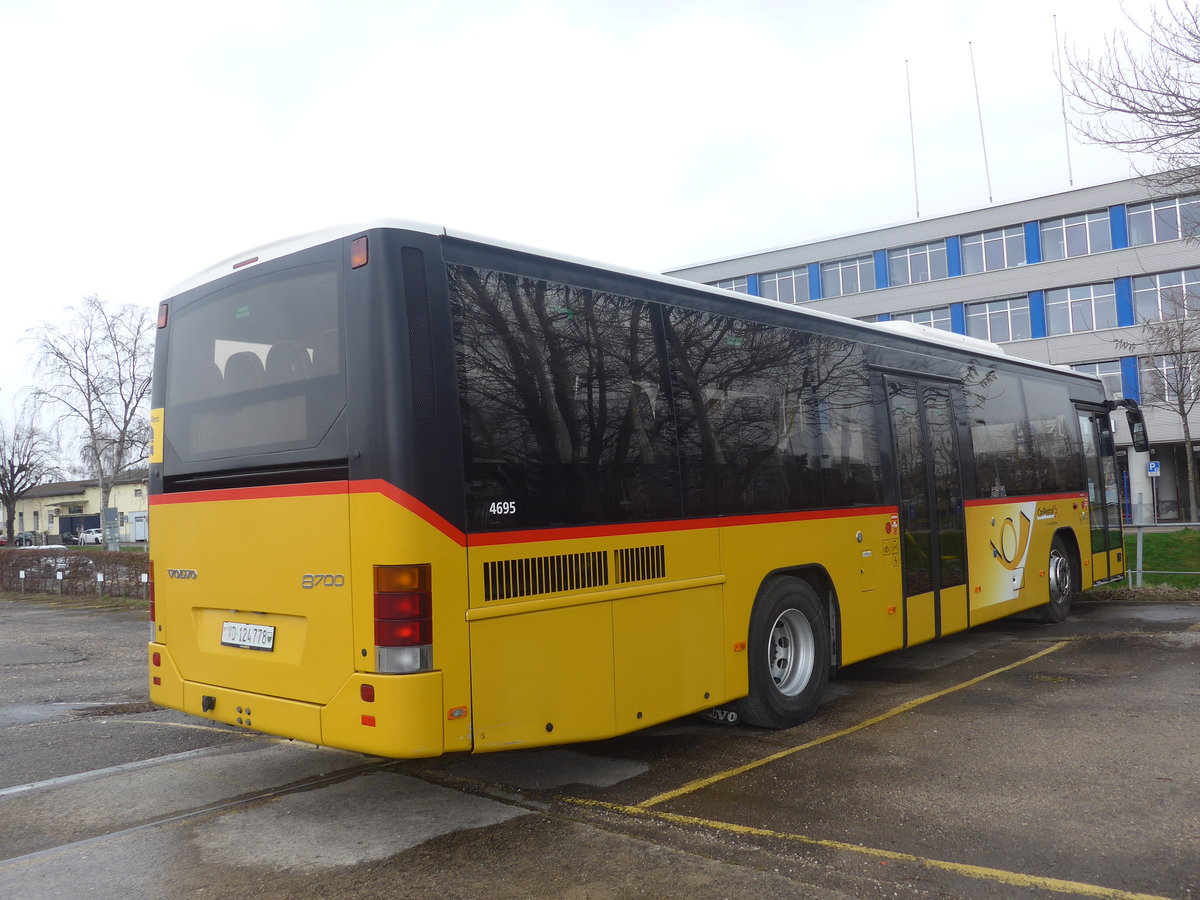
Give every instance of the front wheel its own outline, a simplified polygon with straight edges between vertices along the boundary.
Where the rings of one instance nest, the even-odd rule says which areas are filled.
[[[761,727],[777,729],[798,725],[812,717],[828,680],[830,660],[829,629],[823,604],[809,585],[797,579],[787,578],[773,581],[763,589],[752,610],[748,639],[749,695],[738,703],[740,716],[747,723]]]
[[[1064,621],[1070,612],[1075,590],[1075,577],[1073,567],[1073,558],[1061,536],[1056,536],[1052,542],[1048,567],[1048,579],[1049,603],[1037,609],[1041,621],[1048,623],[1056,623]]]

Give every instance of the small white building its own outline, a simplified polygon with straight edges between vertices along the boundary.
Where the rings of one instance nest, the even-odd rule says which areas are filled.
[[[97,480],[85,480],[49,483],[32,488],[16,504],[13,532],[31,531],[42,535],[46,543],[59,543],[64,533],[78,534],[85,529],[101,527],[101,492]],[[112,489],[109,500],[110,506],[117,510],[119,541],[129,543],[148,541],[148,486],[146,470],[140,470],[117,480]],[[0,508],[0,533],[7,534],[7,522]]]

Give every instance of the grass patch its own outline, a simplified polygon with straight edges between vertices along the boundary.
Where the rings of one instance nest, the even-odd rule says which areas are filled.
[[[1200,572],[1200,530],[1165,531],[1156,529],[1144,532],[1142,567],[1148,572]],[[1162,585],[1185,590],[1194,590],[1200,588],[1200,574],[1190,575],[1166,575],[1144,574],[1143,585]],[[1126,568],[1131,571],[1137,567],[1136,531],[1131,529],[1125,533]]]

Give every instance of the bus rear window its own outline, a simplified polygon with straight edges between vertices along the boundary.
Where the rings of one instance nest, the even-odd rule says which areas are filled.
[[[306,266],[256,278],[171,310],[164,423],[167,446],[184,462],[313,447],[319,445],[346,404],[339,321],[340,290],[337,266],[331,264]]]

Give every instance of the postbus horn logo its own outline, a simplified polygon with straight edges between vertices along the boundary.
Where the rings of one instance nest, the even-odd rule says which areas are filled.
[[[1007,570],[1014,570],[1023,564],[1028,551],[1031,527],[1031,521],[1028,515],[1022,511],[1019,515],[1019,526],[1011,516],[1005,519],[999,528],[999,547],[994,539],[991,544],[993,554]]]

